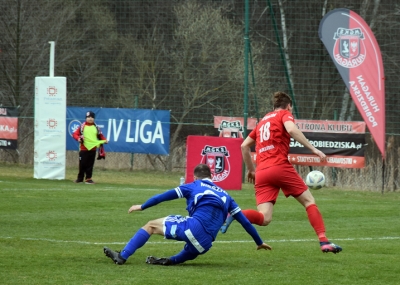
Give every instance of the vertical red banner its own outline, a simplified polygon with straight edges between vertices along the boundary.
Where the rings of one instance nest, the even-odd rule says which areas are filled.
[[[213,182],[225,190],[241,190],[242,186],[242,158],[240,146],[244,139],[236,138],[226,138],[203,136],[187,136],[187,142],[186,155],[187,159],[186,170],[186,178],[185,180],[187,183],[193,181],[193,171],[196,166],[201,163],[207,164],[211,169]]]
[[[1,107],[0,110],[0,148],[9,149],[17,149],[18,133],[18,108],[14,107]]]
[[[380,49],[375,37],[367,23],[356,13],[350,10],[341,8],[333,10],[325,15],[322,20],[319,27],[319,36],[324,44],[350,93],[355,104],[368,127],[384,159],[385,156],[385,100],[384,71]]]

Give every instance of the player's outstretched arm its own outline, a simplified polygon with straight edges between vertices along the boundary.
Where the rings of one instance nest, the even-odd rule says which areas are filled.
[[[128,210],[128,214],[134,211],[141,211],[165,201],[167,201],[175,199],[180,198],[175,190],[176,189],[172,189],[160,194],[158,194],[150,198],[145,202],[141,205],[134,205]]]
[[[257,246],[257,250],[261,249],[270,250],[272,249],[269,245],[265,244],[260,237],[257,231],[254,227],[244,215],[241,211],[234,215],[234,217],[242,226],[253,239],[256,242]]]
[[[133,205],[129,208],[128,213],[130,213],[134,211],[142,211],[142,207],[141,206],[143,205]]]
[[[304,135],[297,127],[292,121],[285,121],[284,125],[287,131],[291,136],[294,139],[303,145],[316,155],[319,156],[322,162],[326,160],[326,155],[322,152],[313,146]]]

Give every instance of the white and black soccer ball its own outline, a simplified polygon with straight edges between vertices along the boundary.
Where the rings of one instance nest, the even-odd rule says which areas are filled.
[[[323,173],[319,171],[315,170],[308,173],[305,183],[310,189],[314,189],[314,190],[322,188],[325,184],[325,177]]]

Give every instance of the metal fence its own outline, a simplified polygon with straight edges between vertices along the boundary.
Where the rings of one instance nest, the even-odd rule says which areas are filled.
[[[32,164],[34,101],[34,77],[48,75],[49,57],[49,41],[56,41],[55,75],[68,77],[67,106],[123,108],[164,109],[171,110],[171,138],[170,157],[130,154],[109,154],[108,159],[97,166],[108,168],[152,168],[182,171],[185,165],[185,138],[189,135],[216,135],[212,116],[226,116],[243,117],[245,103],[249,117],[260,117],[271,109],[271,94],[277,90],[286,91],[294,96],[299,119],[358,121],[362,120],[345,86],[318,36],[318,27],[323,15],[335,8],[348,8],[361,15],[371,27],[381,48],[385,70],[386,86],[387,158],[384,165],[371,137],[366,154],[367,164],[365,169],[337,169],[335,183],[328,174],[328,185],[336,184],[341,187],[369,189],[386,189],[392,191],[400,188],[398,165],[400,154],[399,84],[400,40],[397,35],[400,27],[400,3],[396,0],[310,1],[268,0],[264,1],[246,0],[173,0],[130,1],[126,0],[1,0],[0,5],[0,102],[2,106],[19,107],[20,115],[18,151],[0,150],[0,160]],[[77,154],[71,151],[66,159],[69,166],[77,165]]]

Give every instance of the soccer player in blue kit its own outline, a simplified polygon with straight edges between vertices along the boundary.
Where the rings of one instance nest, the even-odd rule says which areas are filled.
[[[154,196],[147,200],[144,204],[131,206],[128,212],[141,211],[165,201],[181,198],[186,198],[189,216],[185,217],[178,215],[170,215],[166,217],[150,221],[140,229],[136,233],[126,245],[121,252],[114,251],[106,247],[103,250],[106,256],[112,259],[115,264],[121,265],[125,263],[127,259],[146,243],[152,234],[162,235],[167,239],[171,239],[179,241],[184,241],[185,245],[182,251],[175,255],[167,258],[159,258],[151,256],[147,257],[146,263],[162,265],[170,265],[179,264],[189,260],[193,260],[198,256],[205,253],[212,247],[212,243],[215,239],[229,212],[238,221],[254,240],[257,245],[257,250],[262,249],[271,250],[271,247],[263,242],[255,228],[244,215],[241,210],[232,197],[225,191],[213,183],[211,179],[211,170],[206,164],[198,164],[194,170],[194,182],[183,185]]]

